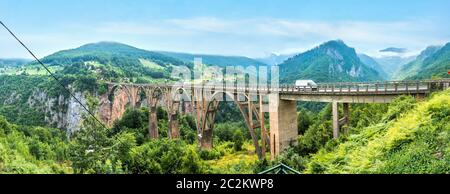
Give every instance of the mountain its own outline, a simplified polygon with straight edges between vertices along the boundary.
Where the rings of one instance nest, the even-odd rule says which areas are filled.
[[[0,59],[0,68],[12,67],[16,67],[21,66],[31,61],[32,60],[26,59]]]
[[[366,81],[383,80],[382,76],[380,76],[378,72],[361,62],[354,49],[349,47],[342,40],[333,40],[325,43],[315,48],[304,53],[299,54],[285,61],[284,63],[280,64],[280,83],[292,83],[298,79],[311,79],[318,82],[336,82],[359,81]]]
[[[197,54],[181,53],[175,52],[159,51],[155,51],[166,56],[174,58],[182,61],[186,63],[193,63],[195,57],[196,58],[202,58],[202,63],[208,65],[216,65],[220,67],[233,66],[241,66],[245,67],[250,66],[256,66],[265,65],[264,63],[247,57],[239,56],[231,56],[213,55]]]
[[[77,48],[60,51],[43,58],[42,62],[59,71],[56,72],[66,75],[69,74],[92,75],[99,76],[99,78],[121,81],[128,80],[142,82],[146,82],[157,79],[166,79],[170,78],[170,71],[173,66],[189,65],[179,60],[156,52],[147,51],[123,44],[114,42],[101,42],[97,43],[87,44]],[[35,62],[30,65],[36,65]]]
[[[445,78],[450,78],[450,74],[449,76],[448,73],[450,70],[450,43],[447,43],[446,45],[434,52],[430,55],[421,61],[420,66],[420,70],[415,74],[411,75],[405,79],[430,79],[434,77]]]
[[[407,78],[410,77],[418,75],[421,71],[423,71],[426,66],[424,64],[425,60],[432,56],[439,51],[442,47],[440,46],[430,46],[420,53],[420,55],[416,57],[416,59],[408,63],[403,65],[394,75],[393,78],[397,80],[402,80]]]
[[[266,64],[271,65],[278,65],[282,63],[286,60],[296,55],[294,54],[277,54],[273,53],[268,56],[263,58],[256,59]]]
[[[358,56],[361,61],[362,62],[369,67],[377,71],[382,78],[385,79],[389,79],[390,77],[384,70],[383,68],[376,60],[369,56],[364,54],[358,54]]]
[[[383,69],[388,75],[389,79],[395,79],[395,78],[394,74],[404,65],[414,60],[415,60],[416,56],[410,56],[406,57],[402,56],[381,56],[383,57],[379,57],[373,58]]]

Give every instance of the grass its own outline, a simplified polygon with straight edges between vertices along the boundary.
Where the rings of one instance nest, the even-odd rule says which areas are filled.
[[[381,122],[375,125],[362,129],[360,133],[350,136],[348,140],[342,143],[331,151],[321,150],[316,154],[312,156],[311,161],[308,165],[305,173],[400,173],[429,173],[437,170],[446,171],[443,167],[449,154],[450,146],[447,141],[440,142],[440,139],[449,139],[450,125],[445,120],[449,118],[441,113],[450,110],[450,91],[445,91],[436,94],[428,100],[419,103],[413,109],[402,114],[398,119],[386,122]],[[445,157],[437,158],[432,155],[438,153],[443,154]],[[436,115],[441,119],[431,119]],[[410,164],[408,167],[404,164]]]
[[[226,149],[225,155],[218,159],[206,161],[205,162],[209,168],[207,172],[217,174],[250,174],[254,173],[252,168],[258,159],[257,155],[255,154],[253,144],[249,142],[245,142],[243,146],[243,150],[241,151],[235,152],[228,148],[221,148],[222,149]],[[224,144],[218,146],[226,146],[224,142]]]
[[[162,70],[166,69],[164,67],[159,65],[156,63],[155,62],[143,59],[139,59],[140,63],[145,67],[155,70]]]

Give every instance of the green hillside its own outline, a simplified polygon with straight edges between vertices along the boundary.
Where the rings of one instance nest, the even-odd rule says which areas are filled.
[[[181,61],[155,52],[144,50],[120,43],[110,42],[100,42],[98,43],[89,44],[73,49],[60,51],[51,55],[44,57],[41,61],[51,67],[60,67],[59,73],[65,75],[94,75],[101,79],[117,81],[148,82],[160,79],[169,79],[172,66],[189,65]],[[38,65],[35,62],[28,65],[31,67]]]
[[[0,174],[31,174],[51,174],[72,173],[70,165],[67,161],[68,140],[63,132],[58,129],[14,125],[7,122],[4,117],[0,116]]]
[[[421,53],[416,59],[411,62],[404,65],[394,74],[393,78],[396,80],[402,80],[419,74],[419,72],[423,70],[424,66],[424,61],[429,57],[433,55],[439,50],[442,48],[439,46],[431,46],[429,47],[428,47],[423,51]]]
[[[420,69],[416,74],[408,76],[407,79],[429,79],[434,77],[445,78],[450,78],[450,74],[449,76],[447,72],[450,71],[450,43],[447,43],[445,46],[438,50],[436,52],[425,59],[423,61],[421,64]]]
[[[376,70],[372,69],[361,62],[354,49],[349,47],[342,41],[337,40],[339,41],[329,41],[311,50],[293,57],[280,64],[280,82],[285,83],[292,83],[298,79],[311,79],[320,82],[329,82],[364,81],[383,80],[383,79]]]
[[[336,146],[321,149],[318,153],[313,155],[311,159],[306,166],[305,172],[310,173],[386,173],[390,174],[405,173],[450,173],[450,92],[449,90],[436,94],[426,101],[415,103],[411,97],[407,98],[399,99],[391,105],[382,120],[367,127],[356,130],[357,132],[345,138],[341,138],[340,142]]]

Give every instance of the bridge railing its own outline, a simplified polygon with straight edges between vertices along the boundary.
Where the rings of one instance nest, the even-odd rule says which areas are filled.
[[[419,93],[430,92],[436,90],[440,90],[448,88],[450,84],[450,79],[441,79],[439,80],[397,81],[375,82],[360,82],[326,83],[321,83],[317,85],[317,87],[308,86],[300,87],[295,86],[294,84],[282,85],[282,92],[295,93],[372,93],[376,94],[399,93]]]
[[[437,80],[429,80],[395,81],[373,82],[351,82],[329,83],[319,83],[317,87],[309,86],[297,86],[293,84],[280,84],[277,88],[269,85],[257,85],[249,84],[239,85],[235,84],[230,86],[226,84],[213,85],[205,84],[185,84],[184,87],[212,90],[237,91],[242,91],[260,93],[271,93],[275,92],[288,93],[324,94],[333,94],[366,93],[376,94],[407,93],[425,93],[437,90],[442,90],[450,87],[450,79],[441,79]],[[144,87],[172,87],[175,85],[167,84],[144,84],[122,83],[109,83],[113,84],[130,85]]]

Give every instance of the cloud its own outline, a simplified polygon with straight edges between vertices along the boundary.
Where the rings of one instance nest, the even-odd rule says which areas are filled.
[[[252,57],[259,57],[268,53],[277,52],[283,54],[301,52],[309,49],[323,42],[333,39],[342,39],[350,46],[354,47],[360,52],[371,54],[380,54],[379,50],[391,45],[401,48],[408,48],[408,51],[415,52],[433,44],[442,44],[450,39],[450,30],[446,26],[433,21],[420,20],[402,21],[324,21],[271,18],[228,19],[213,17],[195,17],[193,18],[176,18],[145,21],[113,21],[97,23],[77,23],[59,27],[61,33],[40,34],[39,37],[31,34],[29,38],[32,42],[49,43],[56,48],[69,48],[69,46],[90,42],[109,40],[128,43],[150,50],[162,49],[167,50],[189,52],[207,52],[211,54],[221,54],[244,55]],[[43,53],[47,54],[51,49],[49,44]],[[68,31],[72,33],[64,33]]]
[[[113,34],[136,35],[179,35],[181,34],[172,27],[167,25],[167,23],[163,22],[136,23],[134,22],[106,22],[108,23],[103,23],[93,28],[96,32],[100,33]]]
[[[206,17],[202,18],[182,19],[174,19],[166,20],[167,23],[173,25],[174,27],[181,28],[187,30],[191,30],[199,32],[204,32],[225,33],[229,33],[240,32],[240,27],[244,26],[247,21],[243,20],[223,20],[216,18],[211,18]]]
[[[144,35],[181,36],[179,35],[190,36],[216,34],[247,37],[252,36],[264,38],[278,38],[302,40],[314,39],[317,40],[342,39],[349,42],[358,42],[368,44],[374,43],[407,45],[416,44],[421,44],[425,41],[432,39],[438,30],[437,25],[432,22],[424,21],[405,21],[383,22],[357,21],[313,21],[295,20],[271,18],[239,19],[235,20],[210,17],[197,17],[199,18],[177,19],[172,19],[162,20],[158,22],[140,23],[108,23],[100,25],[97,29],[98,32],[127,34],[136,35]],[[449,32],[445,32],[447,36]]]
[[[378,52],[385,52],[400,53],[404,53],[408,51],[406,48],[399,48],[393,47],[390,47],[383,49]]]

